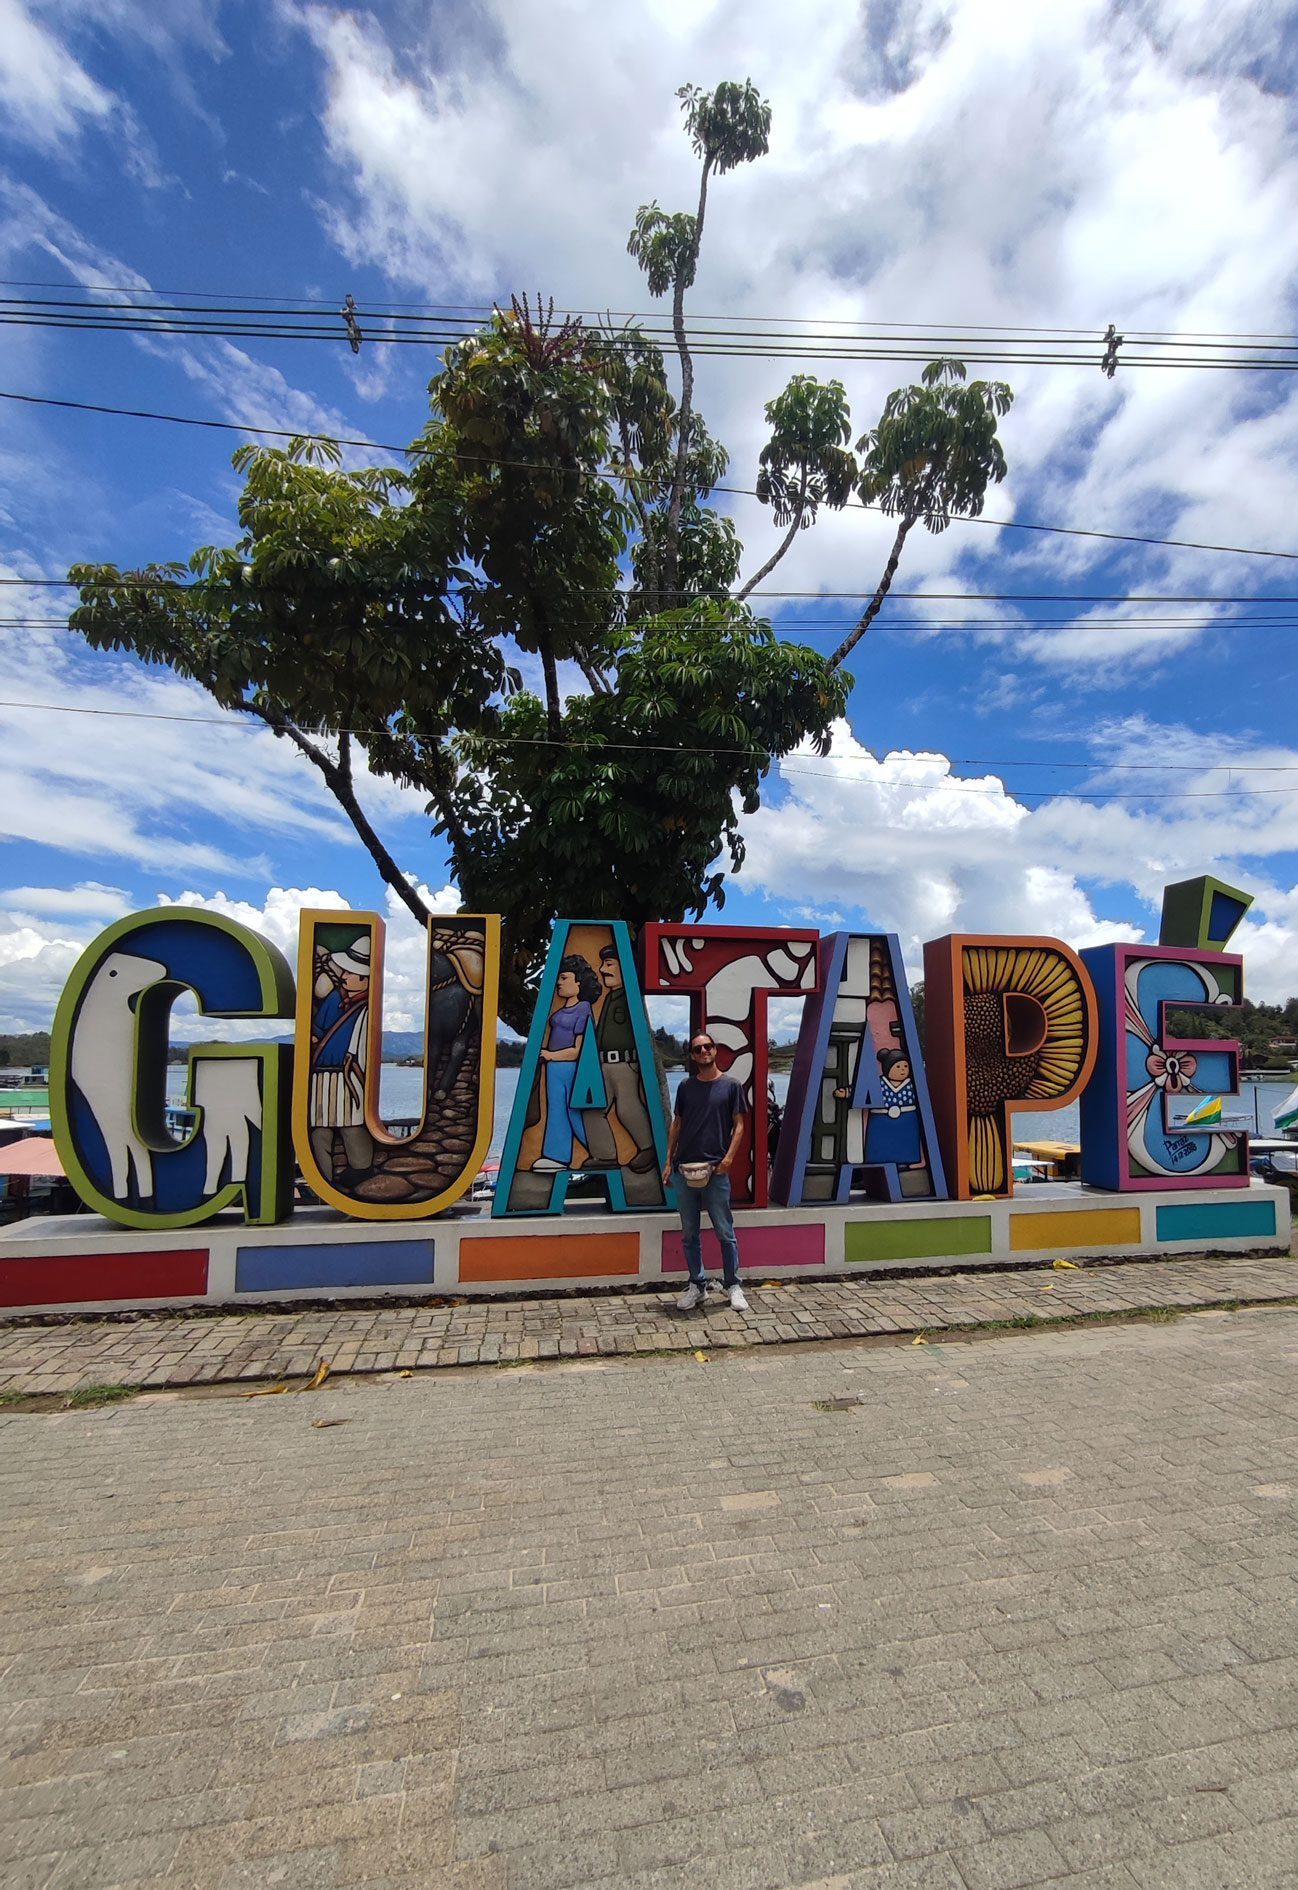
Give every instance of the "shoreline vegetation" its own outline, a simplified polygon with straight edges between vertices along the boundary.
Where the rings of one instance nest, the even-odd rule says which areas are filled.
[[[1175,1038],[1237,1039],[1241,1050],[1241,1075],[1279,1078],[1298,1070],[1298,996],[1279,1004],[1255,1004],[1246,999],[1239,1011],[1216,1014],[1176,1008],[1169,1009],[1168,1029]],[[0,1032],[0,1068],[49,1067],[51,1035],[46,1031],[29,1032]],[[384,1031],[383,1063],[419,1068],[423,1061],[423,1031]],[[685,1068],[685,1040],[660,1026],[652,1034],[663,1068]],[[498,1068],[520,1068],[526,1045],[521,1038],[498,1036],[496,1050]],[[794,1042],[768,1042],[769,1064],[773,1070],[790,1068],[795,1054]],[[921,982],[910,989],[916,1024],[922,1048],[924,1024],[923,986]],[[169,1047],[168,1062],[178,1064],[186,1062],[191,1044],[177,1042]],[[292,1034],[280,1032],[272,1041],[293,1042]]]

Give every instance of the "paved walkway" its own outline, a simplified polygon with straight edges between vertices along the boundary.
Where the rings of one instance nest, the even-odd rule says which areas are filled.
[[[719,1292],[694,1316],[675,1312],[676,1292],[437,1302],[370,1309],[190,1316],[172,1315],[0,1327],[0,1394],[64,1394],[94,1383],[159,1388],[309,1375],[325,1359],[335,1375],[575,1357],[719,1349],[892,1334],[940,1333],[997,1322],[1053,1321],[1086,1315],[1298,1299],[1298,1261],[1280,1259],[1193,1259],[1079,1268],[989,1271],[950,1276],[749,1285],[750,1312],[732,1313]]]
[[[167,1392],[105,1410],[0,1416],[0,1878],[14,1890],[903,1890],[1293,1890],[1298,1883],[1298,1312],[1282,1309],[993,1339],[972,1347],[764,1347],[712,1359],[562,1361],[547,1371],[454,1371],[331,1383],[310,1398],[185,1400]]]

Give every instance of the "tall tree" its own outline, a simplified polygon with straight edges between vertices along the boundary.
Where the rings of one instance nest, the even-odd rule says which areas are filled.
[[[751,84],[681,90],[685,127],[701,166],[697,212],[669,216],[654,203],[640,210],[630,242],[656,295],[671,292],[680,398],[659,347],[638,328],[588,327],[524,297],[448,353],[430,385],[431,416],[401,465],[345,470],[337,446],[302,437],[285,448],[241,447],[233,459],[243,481],[237,542],[128,572],[108,563],[73,566],[81,600],[70,621],[94,647],[126,650],[197,680],[224,707],[254,716],[300,750],[344,809],[383,878],[419,919],[428,919],[411,865],[394,859],[363,807],[356,762],[421,792],[467,908],[504,915],[503,1017],[522,1029],[552,921],[565,911],[632,920],[697,915],[724,901],[725,874],[743,861],[742,813],[754,811],[771,764],[806,741],[824,753],[852,682],[841,660],[777,638],[747,600],[823,506],[842,507],[858,477],[844,388],[799,374],[766,408],[771,437],[760,458],[759,491],[783,536],[749,581],[739,583],[742,549],[732,521],[710,503],[729,462],[698,411],[683,303],[697,268],[710,180],[765,152],[771,113]],[[870,481],[891,454],[906,516],[946,517],[975,487],[956,431],[926,472],[889,445],[927,386],[893,395],[866,459]],[[933,367],[941,407],[958,363]]]
[[[857,486],[862,500],[900,519],[885,569],[861,617],[830,658],[830,669],[838,670],[868,630],[892,585],[907,536],[920,519],[935,534],[945,530],[954,514],[980,515],[988,483],[1005,478],[1007,466],[995,423],[1011,406],[1014,394],[1005,382],[977,380],[966,386],[964,363],[943,357],[924,368],[920,384],[896,390],[887,398],[879,424],[856,443],[864,461]]]

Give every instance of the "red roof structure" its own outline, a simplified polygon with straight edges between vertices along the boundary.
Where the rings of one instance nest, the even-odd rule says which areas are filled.
[[[34,1135],[0,1148],[0,1176],[25,1176],[64,1177],[66,1172],[60,1160],[52,1138]]]

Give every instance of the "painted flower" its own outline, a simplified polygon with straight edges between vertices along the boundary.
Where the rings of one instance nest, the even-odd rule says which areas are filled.
[[[1197,1068],[1197,1058],[1190,1053],[1166,1053],[1155,1043],[1145,1059],[1145,1068],[1157,1087],[1174,1093],[1190,1087]]]

